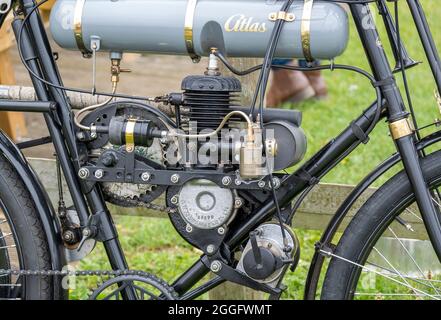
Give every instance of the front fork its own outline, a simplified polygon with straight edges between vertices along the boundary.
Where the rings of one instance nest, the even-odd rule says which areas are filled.
[[[406,111],[404,102],[402,96],[394,78],[390,65],[383,47],[376,27],[372,25],[367,26],[364,22],[367,15],[371,15],[368,4],[351,4],[351,11],[363,46],[377,82],[380,87],[387,106],[389,126],[391,130],[391,135],[395,142],[398,151],[402,158],[404,167],[412,186],[419,209],[430,239],[440,262],[441,260],[441,222],[439,212],[435,206],[427,183],[425,180],[421,167],[420,158],[415,145],[415,136],[408,120],[409,115]]]

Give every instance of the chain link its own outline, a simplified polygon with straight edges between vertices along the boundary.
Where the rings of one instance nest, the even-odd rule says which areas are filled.
[[[5,269],[0,269],[0,277],[5,275],[26,276],[112,276],[135,275],[142,275],[146,273],[144,271],[136,270],[27,270]]]
[[[139,203],[140,207],[157,211],[162,212],[164,212],[168,214],[177,212],[176,211],[176,209],[169,207],[168,207],[164,205],[160,205],[152,203]]]

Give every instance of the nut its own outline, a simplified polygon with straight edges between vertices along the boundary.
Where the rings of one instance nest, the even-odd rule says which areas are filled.
[[[220,226],[217,230],[218,234],[222,235],[225,234],[225,228],[221,227]]]
[[[210,254],[214,253],[215,249],[215,246],[211,244],[209,245],[208,245],[206,250],[208,254]]]
[[[234,206],[237,210],[238,209],[241,207],[242,207],[243,203],[243,200],[240,198],[236,198],[234,202]]]
[[[265,181],[261,180],[258,182],[258,186],[261,188],[264,188],[266,184]]]
[[[151,177],[150,173],[148,172],[143,172],[141,175],[141,180],[145,182],[149,181]]]
[[[177,174],[173,174],[171,177],[171,182],[175,184],[179,182],[180,176]]]
[[[104,171],[101,169],[97,169],[99,170],[96,170],[94,174],[95,178],[99,179],[103,178],[104,174]]]
[[[231,177],[227,176],[226,176],[222,178],[222,183],[225,187],[226,186],[230,185],[232,181]]]
[[[88,178],[90,173],[88,169],[86,168],[81,168],[78,173],[78,175],[81,179],[85,179]]]
[[[186,227],[186,232],[191,233],[193,231],[193,227],[191,225],[187,224]]]
[[[179,199],[178,195],[174,195],[171,199],[171,203],[175,205],[177,205],[179,201]]]
[[[278,189],[280,187],[281,183],[279,178],[275,177],[272,179],[272,183],[274,187],[274,189]]]
[[[63,239],[64,241],[69,243],[70,242],[74,240],[75,236],[73,232],[69,230],[68,230],[63,233]]]
[[[87,227],[83,229],[82,232],[83,237],[87,238],[91,237],[93,233],[91,229]]]
[[[222,266],[221,262],[220,262],[216,260],[212,262],[210,266],[210,270],[215,273],[219,272],[222,268]]]

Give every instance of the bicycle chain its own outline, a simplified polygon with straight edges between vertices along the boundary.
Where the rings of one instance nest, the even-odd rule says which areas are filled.
[[[143,275],[147,274],[143,271],[137,270],[74,270],[76,271],[68,270],[27,270],[5,269],[0,269],[0,275],[31,276],[112,276],[135,275]]]
[[[143,208],[149,209],[161,212],[164,212],[168,214],[175,213],[176,211],[176,209],[174,208],[168,207],[164,205],[160,205],[152,203],[149,203],[137,202],[137,206]]]

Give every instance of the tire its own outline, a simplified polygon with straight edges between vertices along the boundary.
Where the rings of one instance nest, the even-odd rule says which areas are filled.
[[[6,159],[0,154],[0,213],[7,222],[1,225],[3,235],[6,233],[2,229],[7,228],[11,235],[8,240],[12,244],[12,240],[15,246],[13,255],[16,254],[16,268],[32,270],[51,270],[51,264],[46,235],[43,230],[37,211],[28,191],[19,176]],[[51,277],[31,276],[27,276],[20,279],[21,286],[19,290],[19,296],[14,298],[30,300],[45,300],[52,299],[54,291]],[[2,264],[0,268],[10,267],[12,265],[9,260],[9,264]],[[0,299],[7,299],[12,297],[2,295]],[[7,254],[11,257],[11,252]],[[9,248],[6,250],[13,250]]]
[[[375,192],[356,214],[349,225],[344,232],[334,252],[335,255],[357,263],[361,265],[365,264],[374,246],[379,238],[393,221],[399,215],[411,204],[415,201],[412,189],[406,173],[402,171],[393,177]],[[342,300],[353,299],[354,295],[361,272],[361,269],[355,265],[338,258],[332,257],[327,270],[321,293],[321,298],[327,300]],[[441,150],[426,157],[422,162],[423,173],[431,188],[438,187],[441,185]]]

